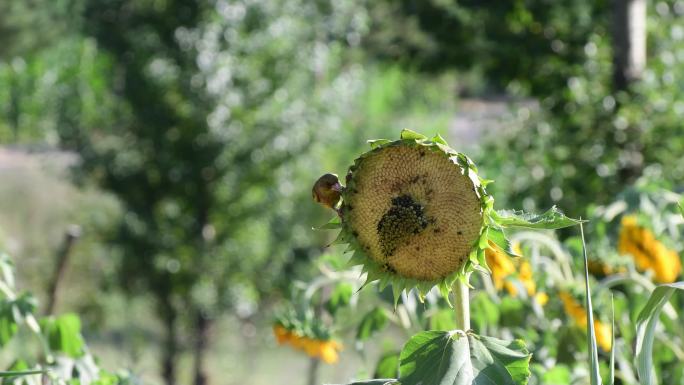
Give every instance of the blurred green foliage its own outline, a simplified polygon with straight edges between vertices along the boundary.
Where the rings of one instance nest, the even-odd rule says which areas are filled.
[[[684,175],[682,130],[679,124],[683,113],[681,67],[684,33],[681,26],[684,9],[681,1],[648,2],[647,18],[648,48],[647,67],[642,80],[622,90],[613,84],[613,53],[615,49],[610,34],[614,9],[609,2],[573,1],[550,2],[544,1],[477,2],[400,0],[380,2],[370,9],[375,22],[366,42],[367,49],[381,59],[402,63],[406,67],[428,72],[441,72],[456,69],[464,73],[475,73],[476,82],[462,75],[458,86],[463,96],[505,92],[512,96],[513,119],[492,134],[477,156],[486,176],[497,181],[492,188],[502,207],[544,208],[554,203],[579,216],[590,203],[607,203],[627,185],[644,173],[663,180],[663,186],[678,187]],[[528,100],[534,103],[515,103]]]
[[[569,211],[579,214],[591,203],[609,203],[627,184],[634,183],[641,174],[659,181],[663,187],[680,189],[684,172],[682,158],[684,143],[679,122],[684,112],[682,101],[682,79],[678,78],[681,52],[684,47],[681,36],[682,7],[662,2],[649,8],[649,47],[648,66],[643,76],[643,81],[633,84],[627,91],[615,91],[611,86],[611,41],[598,31],[589,36],[585,46],[585,59],[556,91],[539,100],[539,111],[530,111],[529,107],[519,107],[516,120],[510,123],[509,129],[482,150],[484,166],[498,173],[490,176],[508,187],[498,195],[507,197],[505,204],[524,204],[528,209],[556,202]]]
[[[234,311],[242,320],[252,318],[259,307],[272,302],[291,285],[294,273],[312,270],[307,265],[326,241],[310,235],[311,226],[325,222],[327,214],[310,202],[310,178],[331,169],[342,173],[350,151],[363,145],[367,134],[381,135],[402,120],[431,116],[431,105],[437,101],[447,109],[451,99],[441,100],[443,86],[422,87],[424,102],[414,102],[406,91],[422,84],[422,80],[396,69],[359,66],[358,37],[366,33],[367,13],[360,5],[328,2],[187,2],[101,1],[80,1],[82,12],[72,15],[76,27],[48,47],[26,46],[22,54],[2,62],[3,83],[12,84],[0,98],[9,101],[0,124],[0,135],[5,142],[26,143],[43,140],[78,154],[74,180],[81,185],[94,185],[116,197],[122,212],[99,237],[109,246],[108,257],[115,267],[102,288],[108,291],[121,289],[133,296],[152,296],[166,331],[164,376],[173,379],[173,364],[182,338],[198,338],[224,310]],[[447,128],[449,113],[434,117],[435,130]],[[409,106],[405,114],[394,113]]]
[[[366,44],[369,50],[380,58],[394,61],[428,72],[437,72],[452,69],[479,72],[484,78],[484,88],[490,90],[521,89],[535,96],[545,96],[556,91],[584,60],[584,47],[592,33],[607,33],[610,8],[607,1],[526,1],[520,0],[501,2],[473,1],[407,0],[387,0],[375,3],[371,10],[373,17],[373,33],[369,34]]]

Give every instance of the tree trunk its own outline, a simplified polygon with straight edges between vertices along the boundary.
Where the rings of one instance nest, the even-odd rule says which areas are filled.
[[[194,381],[195,385],[206,385],[208,382],[208,377],[205,370],[205,363],[206,355],[209,345],[209,337],[211,325],[211,321],[199,311],[197,315],[196,320],[196,336],[194,350]]]
[[[205,385],[209,382],[205,366],[206,354],[210,343],[209,339],[210,329],[212,321],[207,315],[203,313],[201,305],[196,311],[195,320],[194,369],[194,381],[195,385]],[[212,200],[209,191],[209,187],[206,181],[200,181],[199,188],[201,198],[197,204],[196,221],[197,225],[196,229],[197,249],[199,257],[199,274],[201,274],[203,266],[203,262],[206,257],[209,244],[213,239],[214,234],[208,220]]]
[[[626,90],[630,83],[641,78],[646,64],[646,0],[614,0],[613,35],[613,78],[615,91]]]
[[[80,237],[81,231],[80,227],[72,224],[66,232],[60,249],[57,254],[56,266],[48,288],[48,293],[47,304],[45,312],[46,315],[52,315],[55,309],[58,297],[59,284],[63,279],[66,267],[74,245],[77,239]]]
[[[168,299],[165,299],[162,304],[162,316],[166,334],[162,354],[162,375],[165,385],[175,385],[176,381],[175,365],[178,352],[178,345],[176,325],[177,321],[177,313]]]
[[[8,117],[11,124],[13,135],[13,139],[15,143],[19,143],[19,130],[21,111],[20,112],[21,105],[20,92],[18,79],[20,75],[16,68],[11,74],[9,85],[10,93],[10,99]]]

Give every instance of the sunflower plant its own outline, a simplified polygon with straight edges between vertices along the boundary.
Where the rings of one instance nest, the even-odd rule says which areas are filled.
[[[297,350],[303,351],[312,358],[319,359],[328,364],[333,364],[338,362],[339,358],[339,351],[342,350],[342,345],[332,337],[332,333],[327,326],[314,316],[313,312],[308,309],[299,312],[294,309],[290,309],[279,314],[273,325],[273,332],[279,345],[288,345]]]
[[[440,135],[430,138],[409,130],[403,130],[399,140],[382,139],[369,141],[371,149],[356,159],[346,175],[344,184],[333,174],[325,174],[314,184],[313,195],[316,201],[336,211],[336,216],[322,228],[341,229],[335,243],[346,244],[352,265],[360,265],[366,278],[363,286],[377,281],[381,289],[391,285],[395,308],[402,295],[414,290],[421,301],[435,288],[454,310],[454,329],[445,331],[424,331],[411,336],[399,355],[399,378],[367,380],[356,384],[484,384],[526,384],[530,376],[529,363],[531,356],[523,340],[508,341],[479,334],[471,328],[470,307],[470,278],[473,272],[491,273],[486,254],[497,253],[510,257],[518,257],[507,235],[507,231],[514,228],[555,229],[576,225],[581,222],[567,217],[554,207],[539,216],[518,211],[494,211],[494,199],[485,189],[492,181],[481,178],[473,161],[464,154],[453,150]]]
[[[54,316],[40,316],[37,311],[37,300],[29,293],[21,292],[16,284],[14,266],[11,258],[0,250],[0,348],[0,352],[5,359],[10,361],[9,366],[0,371],[0,378],[3,384],[37,385],[44,384],[116,385],[137,383],[136,377],[126,372],[115,374],[107,372],[97,364],[96,358],[90,351],[82,336],[80,319],[76,314],[70,313]]]

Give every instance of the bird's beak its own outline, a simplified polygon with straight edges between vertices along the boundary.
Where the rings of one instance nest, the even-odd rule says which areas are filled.
[[[331,186],[331,189],[338,192],[342,192],[344,188],[339,182],[338,182]]]

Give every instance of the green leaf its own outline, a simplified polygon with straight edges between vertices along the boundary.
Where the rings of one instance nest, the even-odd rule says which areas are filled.
[[[399,373],[399,364],[400,352],[391,352],[387,353],[381,357],[376,367],[374,377],[383,378],[387,378],[398,377]]]
[[[488,239],[497,245],[500,249],[513,258],[522,256],[515,253],[512,249],[512,244],[506,236],[504,230],[489,226],[488,231]]]
[[[468,333],[467,336],[457,332],[427,331],[414,335],[407,343],[402,351],[400,359],[400,381],[402,385],[438,385],[442,384],[465,385],[525,385],[530,377],[529,362],[531,356],[521,341],[505,341],[490,337],[486,337]]]
[[[375,333],[384,328],[387,323],[387,316],[385,312],[382,308],[375,308],[366,314],[359,325],[357,330],[357,334],[356,339],[359,341],[364,341],[368,339]]]
[[[415,335],[405,344],[400,357],[400,382],[404,385],[415,385],[420,384],[425,385],[452,384],[471,384],[474,379],[474,371],[470,358],[468,339],[464,335],[440,331],[426,331]]]
[[[372,149],[374,149],[383,145],[391,142],[391,140],[387,139],[377,139],[373,140],[368,140],[367,143],[369,143]]]
[[[655,374],[653,370],[652,357],[653,344],[655,336],[655,329],[658,322],[660,313],[665,305],[673,294],[675,290],[684,290],[684,281],[667,284],[659,285],[652,293],[647,303],[637,317],[636,360],[637,373],[642,385],[651,385],[655,383]]]
[[[448,144],[444,138],[439,134],[436,134],[432,139],[431,137],[431,141],[437,143],[447,146],[448,146]]]
[[[587,221],[585,221],[567,217],[554,206],[541,215],[526,213],[522,211],[506,210],[492,211],[492,219],[499,225],[503,227],[517,227],[539,229],[557,229],[576,225]]]
[[[329,312],[334,315],[339,308],[348,305],[353,294],[354,290],[351,284],[346,282],[342,282],[335,286],[331,294],[330,299],[326,302],[326,307]]]
[[[486,226],[488,227],[485,227],[480,235],[478,246],[481,249],[486,249],[488,246],[488,235],[490,227]]]
[[[0,304],[0,347],[5,346],[11,339],[17,331],[17,325],[12,311],[13,303],[9,301],[2,301]]]
[[[336,229],[340,229],[342,226],[341,222],[340,217],[336,215],[336,216],[331,219],[330,221],[325,224],[318,227],[314,227],[313,230],[321,230]]]
[[[78,315],[68,313],[56,318],[48,318],[43,321],[43,328],[47,337],[50,349],[54,351],[62,352],[71,357],[79,357],[83,355],[83,340],[81,334],[81,324]]]
[[[529,368],[529,364],[531,356],[522,340],[506,341],[491,337],[469,335],[469,339],[471,344],[471,355],[475,356],[473,362],[478,372],[475,383],[481,385],[490,383],[493,378],[495,384],[526,384],[531,374]]]
[[[399,384],[396,379],[371,379],[373,380],[368,380],[357,382],[350,383],[349,385],[382,385]]]
[[[36,312],[37,304],[37,300],[31,294],[27,293],[23,293],[12,302],[16,310],[18,310],[21,315],[25,317],[30,314],[34,314]]]
[[[408,129],[403,129],[400,134],[400,138],[405,140],[409,139],[418,140],[422,140],[427,139],[427,137],[421,134]]]

